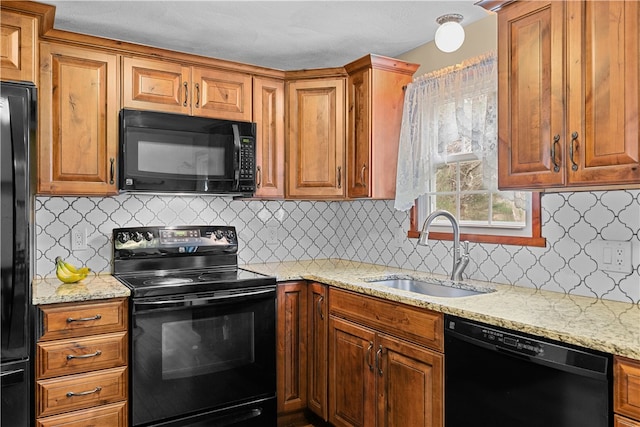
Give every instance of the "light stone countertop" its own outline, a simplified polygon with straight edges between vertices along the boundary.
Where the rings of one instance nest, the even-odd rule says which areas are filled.
[[[32,284],[32,304],[37,305],[50,304],[68,302],[77,302],[91,300],[127,297],[130,295],[130,290],[110,274],[90,274],[88,277],[76,283],[70,284],[66,284],[62,282],[55,276],[40,278],[35,279]]]
[[[605,300],[521,287],[468,280],[464,280],[468,285],[496,290],[487,294],[455,298],[434,297],[390,288],[366,281],[406,275],[416,278],[428,278],[447,279],[438,275],[358,262],[335,259],[313,260],[240,265],[241,268],[276,277],[279,282],[302,279],[320,282],[336,287],[478,321],[614,354],[640,360],[640,307],[636,304]]]

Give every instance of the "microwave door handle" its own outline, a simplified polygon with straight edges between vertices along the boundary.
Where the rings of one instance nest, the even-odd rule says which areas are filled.
[[[240,145],[240,139],[238,125],[234,123],[232,126],[234,142],[234,158],[236,162],[234,166],[234,185],[233,190],[236,191],[239,189],[240,171],[240,166],[242,163]]]

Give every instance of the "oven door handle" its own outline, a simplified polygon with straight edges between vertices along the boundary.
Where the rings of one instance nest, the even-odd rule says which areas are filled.
[[[164,308],[172,305],[175,306],[184,306],[190,303],[199,303],[217,301],[241,298],[252,297],[275,293],[275,287],[270,287],[265,289],[260,289],[237,293],[229,294],[220,294],[207,297],[202,297],[178,300],[171,300],[139,301],[134,301],[134,306],[138,309],[145,308]]]

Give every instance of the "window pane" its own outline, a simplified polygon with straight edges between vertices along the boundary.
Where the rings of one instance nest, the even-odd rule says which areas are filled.
[[[436,210],[447,210],[455,216],[457,211],[456,206],[456,195],[436,195]]]
[[[483,176],[483,170],[482,161],[479,160],[475,161],[463,162],[459,163],[460,169],[460,184],[461,186],[460,191],[475,191],[484,189]]]
[[[525,192],[500,192],[493,195],[493,211],[492,220],[496,221],[518,223],[526,223],[526,218],[527,200]]]
[[[457,163],[447,164],[439,165],[436,174],[436,192],[454,192],[457,190],[457,186],[456,182],[457,180],[456,175]]]
[[[460,221],[479,221],[488,222],[489,218],[489,213],[490,195],[486,193],[484,194],[461,194],[460,199]]]

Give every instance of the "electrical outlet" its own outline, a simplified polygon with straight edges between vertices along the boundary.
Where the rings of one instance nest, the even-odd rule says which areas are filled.
[[[632,273],[632,245],[630,241],[603,241],[601,248],[601,257],[599,261],[600,269],[611,272]]]
[[[271,223],[267,224],[267,245],[272,246],[278,245],[279,241],[278,240],[278,229],[279,227],[277,223]]]
[[[81,227],[74,227],[71,231],[71,244],[72,250],[80,251],[87,249],[87,233],[85,228]]]

